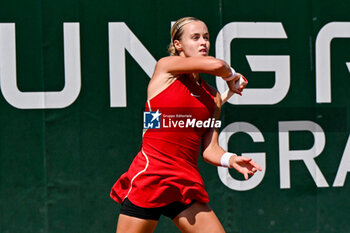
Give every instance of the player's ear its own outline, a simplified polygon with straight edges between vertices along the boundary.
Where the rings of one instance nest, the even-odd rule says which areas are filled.
[[[179,40],[174,40],[173,43],[175,47],[179,54],[182,50],[182,46]]]

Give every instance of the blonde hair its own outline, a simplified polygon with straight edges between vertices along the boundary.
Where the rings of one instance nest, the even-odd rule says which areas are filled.
[[[183,32],[183,31],[182,27],[187,24],[194,21],[202,21],[194,17],[184,17],[182,18],[181,18],[175,22],[171,29],[171,43],[169,44],[168,51],[171,56],[178,56],[179,54],[174,45],[174,40],[180,40],[182,36]]]

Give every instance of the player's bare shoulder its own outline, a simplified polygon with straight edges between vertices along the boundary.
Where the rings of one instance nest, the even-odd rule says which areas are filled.
[[[178,56],[168,56],[160,59],[156,64],[154,72],[152,78],[156,78],[160,76],[160,77],[168,79],[173,77],[177,75],[173,73],[172,70],[173,65],[175,64],[178,59]]]
[[[156,65],[154,72],[150,81],[148,85],[147,91],[149,100],[161,92],[169,86],[175,81],[176,77],[171,73],[170,73],[168,68],[169,66],[168,57],[159,60]]]
[[[156,65],[156,69],[166,70],[170,67],[173,66],[174,63],[178,62],[179,59],[182,59],[178,56],[166,56],[168,57],[164,57],[160,59],[159,59]]]

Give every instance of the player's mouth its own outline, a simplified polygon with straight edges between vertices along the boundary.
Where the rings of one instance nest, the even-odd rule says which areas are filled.
[[[199,52],[200,54],[207,55],[208,50],[204,48],[202,49],[200,49]]]

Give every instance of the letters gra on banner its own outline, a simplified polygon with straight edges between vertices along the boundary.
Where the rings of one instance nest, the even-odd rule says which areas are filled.
[[[279,137],[279,149],[280,189],[291,189],[290,165],[291,161],[303,161],[306,166],[317,187],[321,188],[330,187],[315,160],[322,152],[326,144],[325,134],[321,126],[314,122],[310,121],[278,121],[279,131],[278,133]],[[230,189],[238,191],[244,191],[252,189],[259,185],[263,180],[267,166],[266,163],[266,152],[257,152],[251,153],[246,152],[241,155],[250,157],[258,163],[262,168],[262,172],[257,172],[250,179],[242,181],[234,179],[230,174],[227,168],[218,167],[218,172],[220,180]],[[252,139],[254,143],[265,142],[262,132],[255,126],[247,122],[234,122],[225,127],[221,132],[219,136],[219,144],[225,151],[229,150],[228,145],[230,137],[236,133],[241,132],[248,134]],[[314,140],[314,144],[310,149],[300,150],[291,150],[289,136],[292,131],[306,131],[312,133]],[[345,180],[348,172],[350,172],[350,135],[349,137],[332,187],[340,187],[344,186]]]

